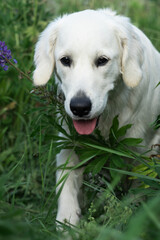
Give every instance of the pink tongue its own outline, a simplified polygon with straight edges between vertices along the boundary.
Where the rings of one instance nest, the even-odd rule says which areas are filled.
[[[95,119],[87,120],[73,120],[73,123],[76,130],[79,134],[83,135],[87,135],[91,134],[94,130],[96,126],[97,118],[93,118]]]

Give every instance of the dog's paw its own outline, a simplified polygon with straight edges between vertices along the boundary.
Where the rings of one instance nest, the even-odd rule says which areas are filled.
[[[71,211],[68,207],[68,209],[58,211],[56,219],[57,221],[57,227],[60,227],[61,224],[59,222],[72,226],[73,225],[77,225],[79,221],[81,213],[81,210],[79,209],[75,209],[77,210]]]

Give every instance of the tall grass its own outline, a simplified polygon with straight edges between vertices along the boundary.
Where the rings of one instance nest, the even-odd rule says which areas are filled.
[[[76,139],[82,147],[74,149],[80,154],[83,163],[87,163],[86,174],[83,185],[85,196],[84,204],[82,208],[83,216],[79,226],[72,228],[64,226],[64,230],[74,239],[88,240],[92,239],[101,240],[112,239],[155,240],[160,238],[160,205],[159,164],[158,159],[150,160],[127,149],[129,144],[137,145],[141,142],[122,142],[125,149],[120,148],[121,142],[114,139],[111,133],[110,138],[110,143],[100,139],[98,131],[95,139],[89,137],[84,139],[77,136],[69,123],[73,136],[67,140],[63,139],[57,146],[57,130],[61,130],[61,126],[56,125],[55,118],[55,108],[53,104],[48,104],[45,99],[38,95],[29,94],[33,87],[31,82],[23,78],[11,68],[6,72],[0,70],[0,239],[6,240],[31,239],[35,240],[46,239],[62,239],[64,233],[56,231],[55,221],[57,205],[57,198],[55,192],[55,156],[60,149],[72,144]],[[144,31],[154,44],[156,48],[160,50],[160,6],[158,0],[133,0],[129,1],[107,0],[82,0],[78,1],[72,0],[21,0],[0,1],[0,40],[3,40],[12,51],[12,55],[18,60],[18,66],[31,76],[34,68],[33,63],[34,47],[39,34],[51,20],[61,14],[91,8],[111,7],[121,14],[131,17],[132,22]],[[130,154],[140,165],[138,169],[133,170],[132,165],[126,168],[126,162],[121,153]],[[129,191],[125,181],[132,178],[137,178],[141,187],[132,187]],[[115,117],[112,128],[117,137],[119,129]],[[53,78],[47,88],[47,92],[52,91]],[[111,181],[105,176],[104,172],[109,172]],[[104,166],[106,154],[110,161]],[[93,162],[89,160],[96,155],[97,157]]]

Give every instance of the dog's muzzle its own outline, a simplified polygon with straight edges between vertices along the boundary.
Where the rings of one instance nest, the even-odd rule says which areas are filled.
[[[78,120],[74,120],[73,118],[73,123],[76,130],[79,134],[84,135],[88,135],[92,133],[96,127],[98,121],[96,120],[99,118],[88,119],[87,120],[87,116],[89,118],[89,114],[90,114],[92,108],[92,104],[90,98],[89,98],[85,95],[80,95],[82,96],[77,96],[72,98],[70,104],[70,108],[72,112],[75,117],[78,117]]]

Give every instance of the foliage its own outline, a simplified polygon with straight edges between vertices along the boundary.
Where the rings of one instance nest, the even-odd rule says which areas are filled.
[[[119,128],[117,116],[114,120],[110,131],[109,140],[102,139],[98,130],[93,138],[89,137],[78,136],[72,126],[70,119],[63,114],[63,107],[52,97],[56,89],[53,78],[45,89],[36,89],[31,95],[32,83],[11,68],[6,72],[0,70],[0,203],[0,239],[6,240],[31,239],[62,239],[64,233],[56,231],[55,220],[57,205],[57,198],[55,194],[55,155],[63,148],[70,148],[76,145],[75,150],[80,154],[81,162],[76,168],[86,165],[86,174],[83,185],[86,198],[82,207],[83,217],[79,226],[72,229],[67,226],[63,227],[73,239],[94,239],[98,240],[109,239],[131,239],[136,240],[143,239],[147,240],[160,238],[160,213],[159,209],[160,195],[160,180],[159,161],[156,157],[148,158],[129,148],[141,145],[141,139],[128,139],[123,137],[131,125],[127,125]],[[132,21],[146,33],[157,48],[160,49],[160,36],[159,32],[160,20],[160,13],[159,0],[143,0],[119,1],[101,0],[97,1],[91,0],[82,0],[78,1],[72,0],[34,0],[25,0],[19,1],[8,0],[0,2],[0,32],[1,38],[11,50],[18,62],[18,67],[31,76],[33,69],[33,58],[34,46],[39,33],[43,30],[49,21],[60,14],[88,8],[111,7],[118,11],[118,13],[131,17]],[[56,111],[62,111],[62,120],[66,121],[72,134],[68,135],[56,121]],[[131,181],[138,178],[139,186],[133,186]],[[57,137],[57,131],[63,132],[66,137]],[[138,166],[133,169],[133,162],[137,162]],[[156,123],[160,124],[158,118]]]

